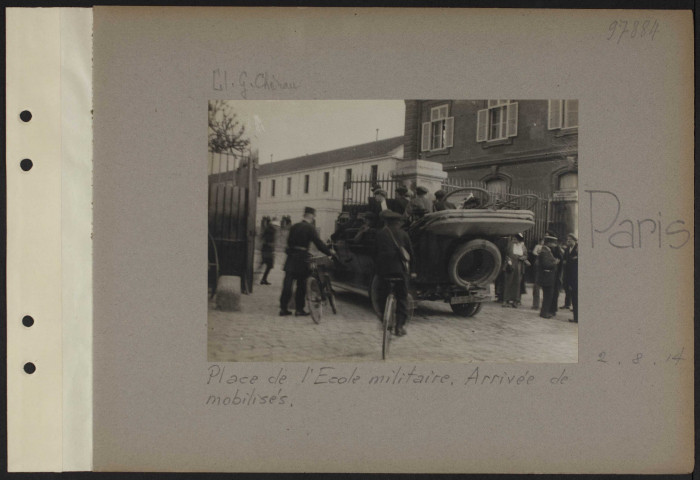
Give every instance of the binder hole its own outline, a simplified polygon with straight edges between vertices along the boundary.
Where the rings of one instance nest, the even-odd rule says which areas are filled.
[[[32,362],[29,362],[24,364],[24,371],[28,374],[32,374],[36,371],[36,367],[35,366]]]
[[[30,111],[26,110],[25,110],[20,113],[20,118],[24,123],[28,122],[32,119],[32,115]]]
[[[28,159],[24,159],[20,161],[20,166],[23,171],[28,171],[33,167],[33,163],[32,160]]]
[[[22,323],[25,327],[29,327],[33,326],[34,322],[34,321],[33,317],[27,315],[22,318]]]

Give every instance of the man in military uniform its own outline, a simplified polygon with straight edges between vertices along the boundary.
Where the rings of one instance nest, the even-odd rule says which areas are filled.
[[[540,316],[544,318],[552,318],[556,313],[556,303],[558,295],[554,297],[555,288],[559,288],[557,278],[559,259],[554,256],[551,249],[557,249],[557,238],[549,235],[544,236],[544,243],[538,256],[537,265],[537,280],[542,290],[542,300]]]
[[[310,274],[308,260],[310,256],[309,247],[312,242],[324,254],[331,256],[332,252],[320,239],[313,224],[315,216],[315,209],[306,206],[302,222],[295,223],[290,229],[286,248],[287,258],[284,266],[285,276],[280,301],[280,317],[292,314],[288,309],[289,302],[291,298],[293,282],[296,281],[295,307],[295,316],[310,315],[304,309],[306,290],[306,281]]]
[[[382,216],[386,225],[377,231],[376,240],[376,250],[375,267],[377,275],[382,279],[383,287],[383,296],[384,300],[389,292],[389,285],[387,278],[398,277],[404,280],[395,283],[394,293],[397,299],[395,335],[402,336],[406,334],[405,325],[408,315],[408,286],[410,275],[410,264],[413,260],[414,255],[409,236],[401,227],[404,219],[400,214],[392,211],[383,211]],[[409,254],[409,268],[406,267],[402,252],[401,247]]]

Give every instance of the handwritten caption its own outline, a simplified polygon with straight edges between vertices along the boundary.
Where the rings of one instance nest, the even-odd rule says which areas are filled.
[[[226,69],[217,68],[212,70],[212,90],[221,92],[228,91],[236,91],[243,99],[247,99],[249,92],[269,92],[290,91],[297,90],[300,86],[300,82],[282,78],[277,74],[265,71],[250,73],[244,70],[239,72],[230,72]]]
[[[649,364],[653,365],[662,364],[670,364],[676,366],[687,359],[684,356],[684,347],[678,351],[670,353],[665,358],[659,358],[647,357],[641,352],[637,352],[630,356],[614,355],[609,354],[607,351],[601,351],[598,355],[597,362],[605,364],[618,365],[630,364],[635,365]]]
[[[374,369],[368,373],[359,366],[336,367],[332,366],[307,367],[302,375],[294,377],[283,367],[271,372],[242,375],[226,365],[213,364],[208,367],[206,384],[210,386],[227,387],[225,392],[218,391],[207,395],[205,404],[209,406],[259,406],[272,405],[294,407],[290,392],[293,387],[323,388],[321,387],[350,388],[357,386],[401,385],[406,387],[463,388],[471,388],[485,386],[523,388],[539,384],[564,385],[572,381],[566,368],[558,368],[549,375],[536,375],[526,368],[502,369],[488,369],[482,366],[470,366],[458,375],[412,366],[399,366],[385,369],[379,373]]]
[[[590,229],[591,249],[600,246],[601,240],[608,240],[603,246],[607,244],[617,249],[636,248],[640,249],[649,248],[663,248],[680,249],[687,245],[691,237],[690,230],[686,227],[686,221],[681,218],[669,218],[661,212],[657,214],[649,212],[642,218],[635,218],[628,215],[623,208],[623,202],[620,196],[611,191],[601,190],[584,190],[589,195],[590,217]]]
[[[614,20],[609,24],[607,41],[614,41],[618,45],[624,38],[631,39],[644,39],[653,41],[659,30],[659,23],[657,19],[646,19],[644,20]]]

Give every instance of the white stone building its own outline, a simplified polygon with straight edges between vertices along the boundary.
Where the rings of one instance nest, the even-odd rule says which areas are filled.
[[[392,175],[403,158],[404,137],[400,136],[373,142],[269,163],[260,165],[258,172],[258,195],[256,224],[260,225],[261,219],[265,216],[280,218],[288,214],[294,224],[302,218],[305,206],[316,208],[316,224],[320,237],[326,241],[334,231],[336,219],[341,210],[345,182],[355,178],[375,179]]]

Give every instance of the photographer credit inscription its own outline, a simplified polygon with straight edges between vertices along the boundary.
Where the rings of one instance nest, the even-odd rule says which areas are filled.
[[[248,99],[248,92],[280,92],[292,90],[297,90],[300,86],[299,82],[281,78],[279,75],[267,71],[250,73],[244,70],[239,73],[231,73],[226,69],[217,68],[212,70],[212,89],[219,92],[232,91],[237,91],[241,98]]]

